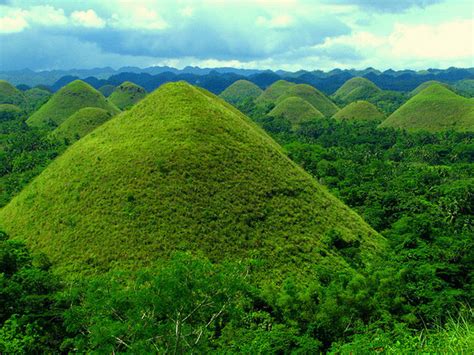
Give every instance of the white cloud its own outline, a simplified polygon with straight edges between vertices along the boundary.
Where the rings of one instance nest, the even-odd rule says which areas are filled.
[[[51,26],[64,25],[68,23],[68,19],[65,15],[63,9],[58,9],[52,6],[48,5],[42,6],[34,6],[25,11],[26,17],[29,23],[33,23],[44,26]]]
[[[25,13],[20,10],[15,11],[10,11],[6,16],[0,17],[0,33],[12,33],[21,32],[29,26],[25,18]]]
[[[266,18],[262,16],[257,17],[256,22],[258,26],[266,27],[274,29],[285,28],[290,27],[293,23],[293,19],[291,16],[287,15],[280,15],[269,18]]]
[[[112,15],[112,19],[111,23],[113,27],[122,28],[136,29],[153,30],[162,30],[168,27],[168,23],[155,11],[150,8],[142,6],[126,6],[121,8],[121,13],[115,13]]]
[[[194,8],[190,6],[186,6],[180,10],[180,14],[184,17],[192,17],[194,13]]]
[[[106,22],[96,14],[94,10],[90,9],[86,11],[76,11],[72,12],[71,17],[72,22],[76,25],[85,27],[96,28],[101,28],[105,27]]]

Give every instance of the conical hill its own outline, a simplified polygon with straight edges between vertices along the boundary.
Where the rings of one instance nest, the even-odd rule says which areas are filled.
[[[256,104],[262,104],[273,103],[281,96],[286,93],[288,89],[297,84],[283,80],[278,80],[267,88],[263,92],[256,100]]]
[[[146,90],[140,86],[136,84],[126,81],[115,88],[111,95],[109,96],[108,101],[112,103],[116,106],[121,110],[128,109],[146,96],[147,94]]]
[[[281,102],[273,109],[268,113],[268,116],[283,119],[289,122],[293,130],[296,129],[304,122],[310,121],[315,119],[319,119],[325,116],[315,108],[311,104],[304,100],[298,97],[289,97]]]
[[[0,80],[0,104],[10,104],[18,106],[24,106],[26,102],[25,98],[22,92],[8,82],[4,80]]]
[[[329,193],[302,169],[286,157],[277,143],[247,117],[214,95],[183,82],[164,84],[128,111],[116,116],[78,141],[53,162],[0,212],[0,226],[15,239],[25,240],[32,250],[46,252],[59,272],[84,272],[91,269],[103,270],[112,267],[138,267],[178,250],[201,253],[216,261],[227,259],[239,260],[249,257],[256,257],[266,263],[265,278],[275,280],[291,272],[310,273],[318,262],[328,262],[334,270],[347,265],[338,248],[342,245],[354,247],[363,258],[373,253],[384,241],[358,215]]]
[[[253,83],[249,81],[245,80],[238,80],[225,89],[219,96],[226,101],[230,103],[235,105],[241,103],[247,99],[254,100],[261,95],[263,91],[259,87]]]
[[[348,103],[353,102],[359,100],[366,100],[372,97],[382,91],[379,87],[368,79],[360,77],[356,77],[350,79],[343,84],[333,95],[334,99],[339,102]]]
[[[360,100],[361,101],[356,101],[349,104],[336,113],[333,118],[340,120],[370,121],[375,121],[382,122],[386,117],[372,104],[366,101]]]

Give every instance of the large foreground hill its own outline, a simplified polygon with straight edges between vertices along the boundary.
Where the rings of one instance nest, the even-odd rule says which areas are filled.
[[[315,264],[324,263],[335,270],[348,265],[340,253],[348,247],[363,259],[378,249],[383,241],[358,215],[329,193],[304,171],[284,155],[280,147],[252,121],[224,101],[204,90],[180,82],[164,85],[128,111],[113,118],[74,144],[4,208],[0,212],[0,225],[15,239],[25,240],[33,250],[45,252],[59,271],[83,272],[92,269],[101,270],[115,266],[138,267],[177,250],[185,250],[203,254],[215,261],[255,257],[267,264],[264,279],[278,280],[281,276],[294,272],[302,274],[312,272]]]

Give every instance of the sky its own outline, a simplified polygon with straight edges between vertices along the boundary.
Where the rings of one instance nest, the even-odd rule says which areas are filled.
[[[227,67],[261,69],[306,70],[344,68],[411,69],[418,70],[430,68],[474,67],[474,1],[456,0],[241,0],[32,0],[0,0],[0,70],[16,70],[21,69],[44,70],[82,68],[135,66],[144,67],[166,65],[181,68],[188,65],[204,67]]]

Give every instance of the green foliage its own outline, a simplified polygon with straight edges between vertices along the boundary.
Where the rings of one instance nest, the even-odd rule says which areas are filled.
[[[0,80],[0,104],[9,104],[22,107],[25,103],[25,98],[22,92],[6,81],[4,80]]]
[[[367,100],[373,97],[378,94],[382,91],[379,87],[369,80],[365,78],[360,77],[356,77],[350,79],[343,84],[332,96],[336,102],[346,105],[355,101],[363,100]]]
[[[442,86],[446,88],[451,90],[451,89],[450,85],[435,80],[432,80],[424,82],[417,87],[409,93],[409,96],[413,97],[425,89],[431,86],[432,85],[437,85]]]
[[[466,97],[470,97],[470,98],[474,97],[474,79],[464,79],[466,80],[462,80],[458,81],[452,85],[452,88],[459,94]]]
[[[224,90],[219,96],[226,101],[238,107],[240,105],[246,100],[254,100],[261,95],[263,91],[259,87],[253,83],[249,81],[245,80],[238,80]]]
[[[46,103],[27,120],[28,125],[46,129],[56,128],[70,116],[81,108],[88,107],[96,107],[101,108],[113,114],[120,112],[115,106],[107,101],[102,94],[83,81],[77,80],[62,88],[50,98],[48,102]]]
[[[111,95],[109,96],[108,101],[113,104],[121,110],[129,109],[135,104],[144,98],[147,94],[145,89],[133,83],[126,81],[115,88]]]
[[[295,85],[294,83],[283,80],[278,80],[267,88],[265,90],[256,100],[256,104],[260,106],[261,105],[267,105],[270,103],[274,104],[279,97],[286,93],[289,88]]]
[[[372,104],[366,101],[356,101],[349,104],[335,114],[333,118],[340,120],[356,120],[375,121],[380,122],[384,120],[384,115]]]
[[[302,280],[313,273],[311,264],[322,259],[322,252],[336,265],[345,265],[346,261],[335,253],[323,252],[327,248],[321,240],[328,230],[337,229],[346,241],[359,240],[365,261],[385,243],[362,219],[330,194],[306,173],[285,156],[278,145],[249,119],[229,104],[205,91],[181,82],[166,84],[128,111],[113,118],[74,144],[4,208],[0,212],[1,225],[15,238],[26,240],[33,249],[45,252],[62,272],[84,272],[91,269],[104,269],[116,264],[126,267],[144,265],[175,250],[201,251],[212,260],[245,259],[257,253],[261,261],[269,263],[262,269],[262,281],[271,279],[278,283],[286,274],[299,273]]]
[[[441,85],[437,84],[433,84],[420,92],[409,100],[383,122],[379,127],[390,127],[404,129],[411,131],[416,131],[421,130],[433,132],[450,130],[465,131],[474,131],[474,100],[462,97]]]
[[[109,97],[112,94],[116,87],[113,85],[108,84],[103,86],[98,89],[105,97]]]
[[[5,121],[18,120],[22,115],[22,110],[17,106],[10,104],[0,104],[0,122]]]
[[[26,106],[25,108],[27,112],[31,113],[37,111],[41,106],[47,102],[52,95],[49,91],[38,88],[34,88],[27,90],[23,93],[26,99]]]
[[[320,112],[309,103],[303,99],[296,97],[290,97],[277,104],[268,114],[268,116],[286,121],[287,121],[293,130],[297,129],[303,121],[304,122],[324,117],[322,113]]]

